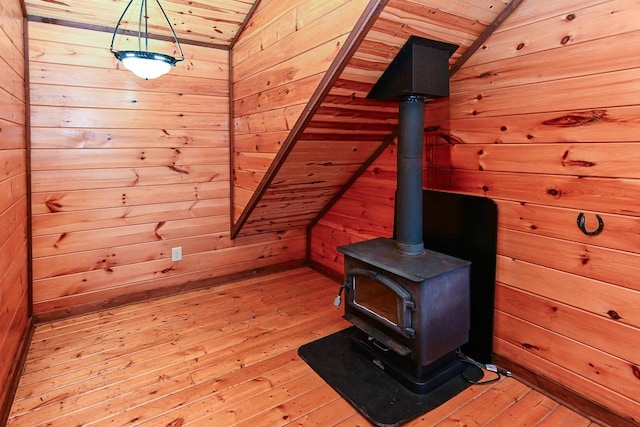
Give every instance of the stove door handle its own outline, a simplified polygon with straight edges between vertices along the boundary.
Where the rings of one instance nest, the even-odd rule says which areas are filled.
[[[349,283],[345,282],[340,288],[337,295],[334,299],[333,304],[335,307],[339,307],[341,305],[343,289],[344,290],[348,291],[347,292],[351,290],[351,287]]]
[[[382,343],[376,339],[374,338],[373,338],[369,340],[371,344],[380,350],[384,352],[388,352],[390,349],[391,348],[387,346]]]

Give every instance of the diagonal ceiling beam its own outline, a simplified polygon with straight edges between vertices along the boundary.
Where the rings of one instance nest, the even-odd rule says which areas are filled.
[[[294,147],[296,142],[305,129],[307,125],[342,72],[366,35],[386,5],[389,0],[370,0],[367,6],[333,62],[308,102],[307,106],[291,130],[264,177],[253,194],[249,202],[232,228],[231,233],[231,238],[235,238],[238,234],[263,196]]]
[[[453,76],[466,62],[486,41],[495,31],[513,12],[522,2],[524,0],[512,0],[494,20],[478,37],[450,68],[450,76]]]

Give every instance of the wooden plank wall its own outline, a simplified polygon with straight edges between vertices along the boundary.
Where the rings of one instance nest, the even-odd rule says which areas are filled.
[[[357,180],[331,209],[323,215],[311,231],[310,246],[310,257],[312,261],[329,270],[343,275],[344,256],[335,249],[339,246],[379,237],[392,237],[396,182],[396,147],[395,143],[389,146],[365,172]]]
[[[27,168],[25,112],[26,105],[23,15],[19,0],[10,0],[0,3],[0,65],[3,71],[0,76],[0,334],[0,425],[4,414],[4,406],[11,390],[12,370],[20,348],[21,341],[27,332],[29,315],[28,306],[27,204]]]
[[[426,134],[428,166],[425,171],[425,187],[491,197],[499,204],[499,244],[495,322],[495,352],[506,361],[513,361],[600,406],[615,412],[632,424],[640,423],[640,200],[638,118],[640,111],[640,25],[637,3],[629,0],[545,2],[525,0],[521,6],[453,78],[451,101],[428,105],[425,124],[433,131]],[[312,231],[312,260],[341,272],[341,260],[334,245],[367,238],[372,234],[390,235],[394,178],[391,147]],[[604,231],[596,236],[585,236],[577,227],[576,218],[584,211],[588,230],[597,228],[596,213],[604,220]],[[607,417],[593,405],[596,416]]]
[[[233,154],[234,179],[233,196],[233,211],[234,221],[238,219],[291,129],[296,122],[324,74],[331,64],[366,5],[367,0],[337,0],[317,1],[288,0],[275,2],[261,2],[258,8],[233,49]]]
[[[228,51],[190,45],[183,46],[187,60],[178,64],[167,76],[145,82],[120,67],[108,50],[111,34],[36,22],[30,22],[30,41],[32,122],[34,310],[40,318],[53,318],[158,295],[169,289],[227,279],[232,275],[305,257],[306,236],[300,232],[274,233],[232,241],[230,237],[230,175],[228,130],[229,118],[229,80]],[[183,261],[171,262],[171,247],[182,247]]]

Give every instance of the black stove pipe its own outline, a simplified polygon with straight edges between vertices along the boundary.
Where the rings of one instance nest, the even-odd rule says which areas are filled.
[[[423,150],[425,100],[445,97],[449,97],[449,59],[456,49],[456,45],[415,36],[411,36],[403,46],[366,97],[373,99],[399,101],[399,112],[397,160],[396,225],[395,229],[396,251],[406,255],[420,255],[424,253],[423,226],[422,154]]]
[[[423,153],[425,97],[421,95],[405,95],[400,98],[399,111],[399,128],[397,154],[397,204],[396,251],[408,255],[419,255],[424,252],[423,229],[423,214],[422,163]]]

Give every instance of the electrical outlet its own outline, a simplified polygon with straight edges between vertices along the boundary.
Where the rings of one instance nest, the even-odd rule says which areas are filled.
[[[182,259],[182,247],[175,247],[171,249],[171,257],[172,261],[181,261]]]

